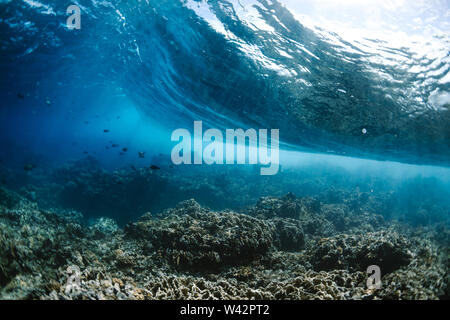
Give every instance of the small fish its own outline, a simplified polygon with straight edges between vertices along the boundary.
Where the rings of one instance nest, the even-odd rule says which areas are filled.
[[[88,151],[83,151],[84,154],[88,154]]]
[[[120,146],[117,144],[112,144],[111,146],[112,148],[116,148]]]
[[[150,168],[152,170],[160,170],[160,167],[159,167],[155,165],[151,165]]]
[[[109,133],[111,131],[107,129],[102,130],[105,132],[103,133]]]
[[[18,94],[17,92],[17,97],[20,99],[24,99],[25,97],[25,95],[19,92]]]
[[[122,150],[123,152],[127,152],[128,150],[128,148],[123,148]]]
[[[133,171],[137,172],[137,170],[135,166],[133,165],[130,166]]]
[[[89,124],[89,121],[84,121],[84,122],[86,125]]]
[[[36,168],[36,165],[32,164],[27,164],[24,166],[24,170],[27,172],[31,171]]]
[[[122,152],[120,152],[119,155],[122,156],[125,154]]]
[[[49,107],[52,103],[51,100],[48,98],[47,97],[45,102]]]
[[[105,146],[105,149],[108,149],[106,150],[110,149],[109,146]]]
[[[145,158],[145,152],[138,152],[139,158]]]

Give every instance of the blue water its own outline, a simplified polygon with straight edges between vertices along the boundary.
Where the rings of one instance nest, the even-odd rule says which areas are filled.
[[[284,169],[315,167],[323,176],[342,167],[364,184],[366,176],[381,178],[392,183],[407,179],[437,179],[443,183],[445,192],[450,191],[450,139],[448,22],[439,15],[427,26],[433,30],[420,37],[417,30],[391,42],[369,34],[358,37],[320,25],[315,19],[318,9],[310,2],[303,7],[290,1],[279,2],[262,0],[236,1],[134,1],[73,1],[81,7],[82,30],[69,30],[66,25],[66,4],[59,1],[4,1],[0,2],[0,144],[2,165],[18,169],[29,163],[42,167],[55,167],[69,161],[93,155],[107,170],[129,165],[148,166],[153,155],[168,155],[173,146],[169,135],[176,128],[191,128],[194,120],[202,120],[207,126],[219,128],[279,128],[282,147],[280,162]],[[423,15],[422,22],[450,8],[447,1],[434,1],[430,6],[418,9],[414,5],[409,9]],[[398,19],[398,32],[405,32],[410,22]],[[385,18],[390,23],[396,18],[394,13]],[[138,152],[146,152],[146,158],[138,158]],[[120,155],[121,148],[129,150]]]

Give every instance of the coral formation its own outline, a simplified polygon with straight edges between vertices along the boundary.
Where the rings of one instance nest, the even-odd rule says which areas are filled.
[[[333,237],[320,239],[316,245],[310,249],[311,262],[315,269],[328,271],[339,269],[344,269],[352,271],[365,271],[369,265],[378,265],[385,274],[390,273],[404,266],[407,266],[412,261],[411,245],[405,238],[392,231],[382,231],[380,232],[352,235],[341,234]]]
[[[166,211],[161,219],[153,219],[146,217],[126,227],[126,234],[138,239],[144,238],[155,250],[163,250],[166,258],[173,264],[182,268],[209,269],[221,266],[240,264],[250,261],[267,252],[272,244],[273,225],[246,215],[229,212],[213,212],[202,208],[193,199],[181,203],[174,209]]]
[[[280,198],[262,198],[252,207],[239,211],[213,211],[192,200],[181,202],[176,207],[154,215],[149,213],[121,228],[110,218],[88,220],[76,211],[42,210],[34,203],[2,187],[0,207],[0,298],[5,299],[443,299],[448,298],[448,251],[435,239],[441,227],[419,228],[393,222],[387,226],[383,218],[367,214],[355,214],[344,206],[330,206],[314,199],[297,197],[291,194]],[[368,290],[366,268],[372,264],[378,264],[382,271],[382,288],[377,290]]]

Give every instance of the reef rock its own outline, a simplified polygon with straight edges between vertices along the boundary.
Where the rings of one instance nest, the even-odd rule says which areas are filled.
[[[347,235],[343,234],[329,238],[324,238],[319,241],[316,246],[312,247],[309,251],[314,269],[327,271],[343,269],[353,271],[364,271],[371,265],[377,265],[380,267],[382,274],[387,274],[407,265],[411,262],[413,255],[410,250],[412,245],[403,237],[396,232],[390,231],[383,231],[374,233],[351,235]]]
[[[157,250],[162,250],[171,264],[183,269],[214,269],[224,265],[244,264],[266,253],[272,246],[274,229],[272,224],[249,216],[232,212],[213,212],[203,208],[192,199],[181,203],[174,209],[166,211],[163,217],[154,218],[145,216],[136,223],[127,226],[126,231],[128,236],[149,242]]]

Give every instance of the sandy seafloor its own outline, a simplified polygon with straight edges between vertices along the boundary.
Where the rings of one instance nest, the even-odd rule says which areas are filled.
[[[274,177],[256,176],[254,170],[239,170],[231,175],[227,168],[201,170],[161,166],[160,170],[130,167],[114,171],[104,171],[92,157],[82,161],[72,162],[51,170],[36,169],[27,172],[1,168],[0,207],[0,299],[289,299],[449,299],[449,202],[442,201],[446,191],[435,179],[413,179],[395,187],[374,179],[360,183],[350,180],[343,171],[321,176],[310,170],[300,172],[287,170]],[[367,269],[369,265],[378,265],[382,271],[381,289],[367,289]]]

